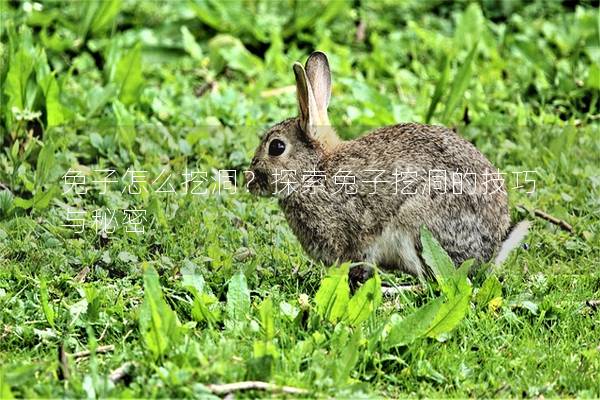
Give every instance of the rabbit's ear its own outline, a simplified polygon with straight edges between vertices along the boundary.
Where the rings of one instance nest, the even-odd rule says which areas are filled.
[[[319,114],[320,119],[324,124],[329,125],[327,110],[329,104],[331,93],[331,75],[327,56],[322,52],[316,51],[311,54],[306,63],[305,67],[307,76],[313,91],[316,103],[316,107]]]
[[[301,126],[304,132],[312,136],[312,130],[318,123],[318,113],[315,100],[310,82],[307,77],[306,72],[300,63],[296,62],[293,66],[296,82],[297,96]]]
[[[299,107],[300,123],[302,129],[305,134],[312,139],[321,143],[324,148],[331,148],[339,143],[339,139],[333,129],[329,124],[326,111],[326,107],[328,100],[323,103],[325,105],[324,114],[320,112],[313,88],[305,70],[300,63],[295,62],[293,66],[293,70],[296,78],[297,98]],[[311,67],[314,73],[315,68]]]

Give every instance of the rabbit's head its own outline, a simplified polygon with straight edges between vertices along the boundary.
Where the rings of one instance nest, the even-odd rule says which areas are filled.
[[[264,135],[255,153],[250,168],[246,175],[249,190],[253,193],[267,196],[276,193],[276,180],[284,174],[293,174],[299,179],[304,171],[316,168],[324,155],[333,151],[340,141],[334,130],[329,123],[327,112],[331,91],[331,78],[327,56],[321,52],[314,52],[308,59],[305,67],[296,62],[293,66],[296,82],[297,97],[299,110],[299,116],[279,123],[269,129]]]

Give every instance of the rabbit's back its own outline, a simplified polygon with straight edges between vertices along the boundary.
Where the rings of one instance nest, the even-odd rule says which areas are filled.
[[[379,129],[353,141],[346,142],[328,160],[327,170],[349,169],[356,171],[358,188],[364,206],[377,222],[379,237],[373,238],[367,248],[378,253],[378,258],[394,259],[395,244],[390,241],[398,242],[400,237],[410,236],[409,243],[402,243],[400,248],[412,244],[419,249],[420,245],[418,238],[419,227],[424,224],[430,229],[457,263],[473,257],[481,261],[489,260],[509,228],[508,202],[504,184],[497,170],[472,144],[445,127],[414,124],[401,124]],[[384,183],[375,183],[376,175],[381,171],[385,171],[380,178]]]
[[[407,123],[377,129],[354,140],[343,142],[325,161],[330,168],[334,168],[339,165],[351,166],[355,168],[398,168],[407,167],[433,169],[445,169],[449,171],[473,171],[477,172],[494,171],[494,167],[472,144],[458,135],[453,131],[442,126]]]

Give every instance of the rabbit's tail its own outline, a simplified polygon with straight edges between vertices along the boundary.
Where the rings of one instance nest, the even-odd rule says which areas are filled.
[[[507,237],[502,243],[499,251],[494,259],[493,263],[497,266],[501,265],[508,257],[511,251],[519,247],[526,236],[527,236],[531,222],[524,220],[513,226]]]

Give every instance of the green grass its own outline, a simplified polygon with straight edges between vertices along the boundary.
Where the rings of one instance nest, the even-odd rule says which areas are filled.
[[[307,389],[310,397],[600,397],[600,308],[591,301],[600,299],[600,140],[599,128],[600,50],[598,10],[590,3],[572,7],[558,2],[379,2],[350,3],[256,2],[249,13],[236,2],[226,2],[222,10],[199,1],[147,2],[128,1],[44,2],[42,13],[30,4],[2,1],[0,36],[0,397],[206,397],[207,385],[256,379]],[[241,178],[266,127],[297,113],[293,90],[271,91],[293,85],[292,62],[305,59],[314,48],[329,54],[334,86],[329,116],[345,139],[375,127],[406,121],[441,123],[456,128],[509,177],[509,188],[515,187],[514,171],[535,171],[535,193],[528,194],[529,187],[509,190],[513,221],[528,217],[534,222],[527,248],[516,251],[502,267],[491,272],[501,285],[491,301],[481,299],[489,278],[482,273],[472,277],[472,298],[455,328],[433,338],[420,335],[403,345],[389,346],[389,331],[422,306],[451,296],[433,282],[422,291],[384,300],[362,323],[354,325],[324,312],[318,290],[330,267],[312,262],[294,238],[274,200],[255,198],[246,193]],[[125,182],[113,183],[105,195],[90,181],[102,178],[93,169],[144,170],[149,180],[170,171],[176,193],[155,193],[162,180],[140,195],[128,195]],[[185,170],[237,170],[238,192],[203,195],[185,194],[182,184]],[[126,233],[122,226],[110,235],[97,235],[91,224],[96,209],[115,209],[121,225],[125,209],[146,209],[145,234]],[[87,194],[64,193],[63,177],[69,168],[87,176]],[[540,209],[573,225],[571,233],[521,210],[516,205]],[[68,207],[87,212],[85,231],[80,234],[65,226]],[[61,363],[60,352],[72,353],[112,344],[115,350]],[[114,385],[106,380],[111,371],[127,362],[136,362],[131,375]],[[383,281],[406,282],[410,277],[381,273]],[[360,21],[366,24],[364,41],[355,35]],[[240,396],[266,396],[256,390]],[[153,268],[160,277],[160,291],[156,284]]]

